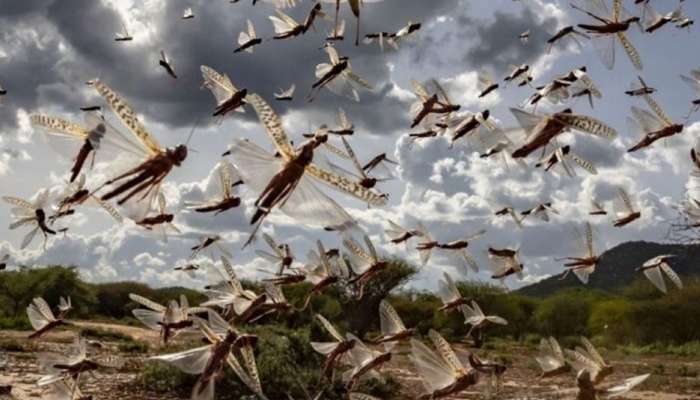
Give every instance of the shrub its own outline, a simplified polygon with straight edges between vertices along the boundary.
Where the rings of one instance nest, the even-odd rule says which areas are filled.
[[[31,330],[32,327],[25,313],[24,315],[12,316],[4,316],[0,317],[0,329],[15,330]]]
[[[343,386],[339,380],[340,374],[336,374],[336,380],[330,383],[324,382],[320,376],[320,370],[323,360],[319,354],[315,353],[309,344],[309,328],[291,329],[281,325],[268,324],[252,328],[247,332],[258,335],[258,342],[256,346],[256,360],[264,392],[269,399],[284,399],[288,394],[295,398],[305,398],[304,390],[314,394],[321,388],[325,389],[322,399],[337,400],[347,398]],[[159,362],[149,362],[142,371],[139,381],[143,386],[160,393],[175,392],[181,395],[188,395],[197,380],[196,376],[187,375],[174,368]],[[229,368],[225,367],[224,376],[216,383],[217,399],[229,400],[237,400],[250,395],[250,390],[246,388]],[[358,389],[364,392],[387,398],[398,393],[398,384],[392,379],[388,379],[384,382],[370,380],[363,382]]]
[[[590,311],[593,304],[597,301],[603,300],[605,296],[599,292],[588,289],[574,289],[559,292],[541,302],[535,311],[534,317],[539,333],[543,335],[559,337],[564,336],[570,336],[589,335],[587,325],[590,315]]]
[[[135,341],[129,341],[131,342],[126,342],[118,344],[118,351],[126,353],[147,353],[149,350],[149,346],[143,342]]]
[[[604,336],[609,340],[615,343],[619,343],[636,339],[636,332],[635,327],[630,318],[634,312],[636,307],[634,303],[624,299],[615,299],[593,304],[588,321],[588,330],[593,335],[600,335]]]

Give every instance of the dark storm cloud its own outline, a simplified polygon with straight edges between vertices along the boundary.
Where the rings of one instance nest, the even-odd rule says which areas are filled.
[[[38,10],[42,10],[55,0],[18,0],[16,1],[7,1],[3,2],[0,12],[0,22],[1,20],[4,26],[11,18],[16,18],[28,13],[34,13]]]
[[[555,31],[557,26],[557,20],[553,17],[547,17],[541,20],[533,12],[531,8],[523,8],[523,12],[517,15],[500,11],[495,12],[492,20],[487,24],[478,25],[475,29],[474,35],[479,38],[478,45],[470,49],[464,56],[464,61],[478,68],[489,66],[499,73],[506,72],[509,65],[517,65],[530,63],[543,54],[546,41]],[[524,44],[519,40],[519,35],[527,30],[531,31],[528,43]]]
[[[362,104],[357,104],[324,91],[313,104],[305,104],[304,99],[314,79],[315,64],[326,61],[327,55],[319,48],[332,24],[326,21],[319,22],[316,31],[299,38],[281,41],[266,41],[255,49],[255,54],[232,54],[238,34],[244,27],[246,17],[254,21],[259,37],[268,38],[273,34],[272,25],[267,17],[275,10],[263,3],[255,7],[245,4],[214,3],[202,0],[188,3],[169,1],[149,20],[158,29],[153,43],[118,43],[113,40],[113,34],[121,29],[121,21],[116,11],[95,0],[73,0],[68,7],[64,2],[36,2],[32,15],[41,37],[48,36],[52,26],[57,33],[48,48],[38,49],[28,39],[16,44],[25,55],[19,59],[13,56],[1,77],[13,96],[10,106],[3,109],[3,123],[14,122],[13,114],[18,106],[30,110],[46,104],[37,104],[39,83],[54,84],[41,100],[60,101],[57,105],[73,111],[86,102],[74,89],[90,78],[99,77],[125,97],[139,111],[151,118],[173,127],[193,125],[198,119],[211,113],[214,99],[206,90],[200,90],[201,76],[199,66],[205,64],[229,75],[234,83],[271,99],[274,91],[297,83],[297,99],[290,106],[314,112],[326,112],[343,106],[351,117],[358,116],[365,128],[372,132],[380,133],[394,129],[405,119],[406,106],[397,100],[389,101],[385,95],[391,88],[388,84],[387,54],[381,54],[376,47],[353,46],[350,39],[354,32],[354,21],[344,5],[342,15],[348,24],[348,40],[337,47],[341,54],[350,56],[356,72],[377,86],[373,93],[361,93]],[[363,32],[396,31],[409,20],[424,22],[457,4],[456,0],[442,1],[438,6],[418,0],[397,8],[394,0],[366,6],[362,22]],[[171,80],[157,64],[160,49],[166,50],[180,79]],[[304,2],[289,13],[301,22],[312,4]],[[195,19],[183,21],[181,16],[185,6],[192,6]],[[2,34],[21,40],[7,26]],[[68,52],[58,52],[58,40],[67,45]],[[274,104],[281,113],[289,105]],[[332,5],[324,4],[332,16]],[[244,118],[253,118],[253,113],[248,113]],[[12,87],[13,82],[22,86]]]
[[[15,28],[23,29],[41,21],[41,17],[34,17],[21,24],[13,26],[3,22],[0,26],[0,43],[4,43],[1,48],[8,54],[8,59],[4,60],[0,73],[1,84],[8,92],[0,109],[0,128],[7,128],[15,125],[17,108],[31,109],[37,107],[37,89],[43,85],[61,81],[60,71],[53,67],[56,61],[60,59],[59,42],[57,38],[51,35],[47,35],[40,39],[25,35],[15,34]]]
[[[259,35],[267,40],[274,34],[268,16],[275,12],[269,5],[231,4],[201,0],[187,3],[168,1],[148,21],[156,27],[155,38],[150,42],[114,42],[113,33],[122,29],[118,13],[100,2],[89,0],[73,0],[68,8],[64,2],[42,3],[32,16],[37,22],[39,37],[49,43],[40,48],[6,28],[3,34],[13,38],[24,57],[12,57],[1,79],[13,94],[10,106],[2,108],[3,124],[13,124],[15,107],[22,107],[30,111],[38,107],[51,105],[74,111],[80,106],[100,101],[97,97],[85,99],[77,89],[85,80],[98,77],[110,85],[149,118],[173,127],[192,126],[202,118],[208,119],[215,102],[208,91],[200,89],[201,80],[200,65],[208,65],[230,76],[235,84],[272,99],[272,93],[293,83],[297,85],[296,99],[291,104],[273,103],[280,114],[292,106],[324,121],[341,105],[361,129],[376,134],[391,133],[406,125],[408,105],[387,95],[390,89],[388,64],[402,53],[383,53],[375,46],[353,46],[354,19],[344,5],[341,16],[347,22],[346,41],[337,46],[339,54],[349,56],[356,72],[375,85],[375,92],[360,91],[361,103],[357,104],[324,90],[312,104],[303,101],[313,83],[315,64],[328,61],[325,52],[319,48],[332,25],[331,21],[319,21],[315,30],[302,37],[282,41],[268,40],[256,47],[254,54],[233,54],[238,34],[245,26],[245,18],[251,18]],[[527,9],[519,16],[497,12],[491,24],[470,29],[483,39],[478,47],[466,53],[470,63],[485,62],[500,64],[528,62],[539,52],[547,30],[553,30],[556,23],[552,18],[539,23],[533,13]],[[467,4],[456,0],[435,2],[419,1],[404,2],[397,8],[395,0],[365,5],[361,32],[395,31],[410,21],[419,21],[427,25],[437,16],[456,14],[456,18],[469,19],[466,15]],[[408,52],[414,61],[423,62],[433,58],[424,43],[440,44],[444,38],[429,35],[422,31],[419,45],[402,44],[400,52]],[[157,64],[160,49],[164,49],[172,61],[179,78],[173,81]],[[312,4],[304,2],[289,12],[296,20],[302,21]],[[530,27],[533,44],[524,46],[516,39],[519,33]],[[181,20],[185,6],[191,6],[196,14],[193,20]],[[333,13],[332,5],[323,3],[331,20]],[[58,51],[58,42],[66,45],[66,51]],[[254,118],[253,112],[235,118]]]

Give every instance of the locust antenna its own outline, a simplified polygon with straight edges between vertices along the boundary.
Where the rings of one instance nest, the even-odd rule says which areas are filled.
[[[193,136],[202,119],[202,117],[200,117],[196,122],[192,128],[189,134],[185,143],[185,147],[186,146],[190,143],[189,142]]]

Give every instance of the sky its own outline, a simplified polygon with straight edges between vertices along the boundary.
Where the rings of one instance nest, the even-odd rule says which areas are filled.
[[[375,90],[362,92],[359,104],[325,90],[311,104],[304,99],[314,80],[315,65],[328,59],[321,46],[333,22],[323,19],[305,36],[281,41],[268,40],[274,33],[268,17],[276,10],[270,2],[191,0],[98,0],[29,0],[4,3],[0,13],[0,85],[9,92],[0,101],[0,195],[31,199],[42,187],[57,195],[65,187],[71,163],[29,125],[29,114],[43,113],[82,123],[80,107],[103,103],[86,81],[99,77],[131,104],[150,133],[166,148],[184,142],[194,128],[188,159],[168,177],[162,189],[181,235],[171,236],[167,243],[129,222],[117,224],[98,209],[86,207],[68,221],[69,231],[50,240],[44,250],[39,239],[23,251],[18,248],[26,229],[10,230],[11,206],[0,202],[0,254],[11,253],[14,265],[73,264],[90,281],[136,280],[156,286],[182,285],[200,288],[205,279],[203,272],[192,278],[172,269],[184,262],[201,236],[221,234],[241,277],[262,278],[273,268],[254,253],[266,247],[262,240],[242,250],[250,228],[251,203],[258,193],[239,189],[247,205],[216,216],[198,214],[185,209],[186,202],[200,201],[214,194],[217,176],[211,172],[233,139],[246,138],[269,150],[273,147],[251,108],[222,119],[211,117],[215,103],[211,93],[201,87],[200,65],[207,65],[229,76],[236,85],[262,95],[283,118],[285,131],[299,144],[302,134],[322,124],[335,124],[337,107],[342,107],[357,129],[350,141],[362,161],[384,151],[400,163],[393,180],[378,187],[390,196],[386,207],[372,208],[332,190],[323,190],[344,206],[374,241],[381,253],[419,262],[416,249],[390,244],[384,232],[388,218],[411,229],[421,220],[438,241],[458,240],[484,228],[487,232],[468,247],[480,266],[480,273],[467,272],[462,261],[446,252],[436,252],[409,285],[423,289],[434,289],[443,270],[460,279],[488,281],[491,274],[485,251],[489,246],[519,248],[525,268],[523,281],[507,280],[511,289],[562,272],[560,257],[577,255],[572,231],[587,221],[594,226],[596,250],[600,252],[622,242],[634,240],[663,241],[677,206],[684,198],[691,164],[688,154],[700,132],[699,113],[686,118],[692,100],[699,96],[678,77],[700,67],[697,27],[684,30],[669,25],[650,35],[631,28],[629,36],[645,63],[641,76],[658,91],[654,96],[673,119],[686,125],[683,133],[632,155],[625,152],[641,135],[627,126],[631,106],[646,107],[642,101],[623,94],[638,75],[618,44],[614,70],[605,69],[590,41],[545,52],[545,40],[563,26],[590,21],[564,1],[386,0],[366,3],[362,11],[362,32],[396,31],[410,21],[423,23],[413,40],[401,42],[398,50],[381,50],[375,45],[353,46],[354,22],[346,4],[340,10],[348,25],[345,41],[337,45],[338,53],[349,57],[354,71],[374,85]],[[518,127],[509,109],[520,105],[534,89],[511,85],[486,98],[478,100],[477,75],[484,70],[500,80],[516,65],[530,64],[536,86],[584,65],[604,95],[592,108],[583,100],[567,104],[577,113],[594,117],[617,129],[618,135],[612,142],[581,133],[566,134],[561,140],[597,166],[598,175],[558,176],[532,168],[538,157],[531,155],[525,168],[478,157],[479,149],[467,141],[450,148],[447,136],[411,144],[407,136],[410,131],[411,80],[438,79],[464,111],[476,112],[487,108],[502,129]],[[291,246],[300,263],[318,238],[329,248],[342,246],[339,236],[275,215],[262,230]],[[611,217],[589,217],[589,201],[593,196],[610,210],[617,186],[625,188],[642,211],[641,219],[621,229],[612,227]],[[520,230],[507,218],[495,218],[492,212],[509,204],[521,211],[548,200],[558,212],[548,223],[529,218]],[[239,32],[244,29],[249,18],[264,41],[252,53],[233,53]],[[87,174],[88,187],[94,188],[119,172],[122,165],[98,163]],[[169,54],[179,79],[171,79],[158,64],[160,49]],[[273,93],[293,84],[298,88],[293,102],[274,102]],[[700,17],[700,3],[685,0],[682,12],[692,18]],[[289,14],[301,20],[313,3],[301,0]],[[130,43],[113,41],[123,23],[134,38]],[[661,13],[670,12],[677,2],[651,0]],[[558,111],[566,105],[541,104],[537,112]],[[186,7],[192,7],[195,19],[180,19]],[[633,15],[642,12],[629,0],[624,3]],[[529,29],[529,43],[522,43],[517,36]],[[116,117],[106,110],[106,118],[118,127]],[[332,17],[332,4],[322,4]]]

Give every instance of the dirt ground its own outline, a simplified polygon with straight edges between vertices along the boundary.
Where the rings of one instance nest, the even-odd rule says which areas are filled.
[[[700,359],[696,357],[657,356],[627,356],[619,354],[605,354],[616,368],[614,374],[607,378],[603,387],[612,386],[631,376],[648,373],[653,375],[636,390],[621,398],[633,400],[690,400],[700,399]],[[489,359],[500,358],[510,366],[500,382],[498,392],[490,391],[487,381],[448,399],[497,399],[530,400],[575,399],[573,374],[547,379],[539,379],[533,349],[515,345],[479,351],[480,357]],[[5,364],[0,358],[0,385],[13,385],[12,398],[20,400],[41,399],[41,390],[34,384],[40,376],[34,352],[59,351],[73,340],[75,334],[70,331],[58,331],[49,333],[38,342],[25,339],[29,332],[0,331],[0,343],[16,343],[23,347],[25,351],[2,351],[5,355]],[[180,397],[153,393],[137,384],[138,373],[147,355],[138,353],[119,353],[126,361],[125,367],[120,370],[104,370],[81,377],[81,388],[85,393],[94,395],[96,399],[171,400]],[[402,385],[401,398],[412,398],[423,392],[422,384],[402,349],[389,366],[381,371],[399,380]],[[137,327],[91,322],[79,322],[80,327],[121,334],[149,345],[150,353],[156,353],[158,346],[158,333]],[[104,348],[90,350],[97,353],[113,354],[119,352],[117,344],[106,337],[102,342]]]

